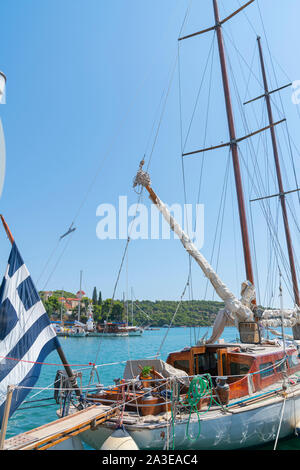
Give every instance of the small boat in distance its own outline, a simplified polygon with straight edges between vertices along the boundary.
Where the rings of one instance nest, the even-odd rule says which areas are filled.
[[[121,331],[125,331],[127,332],[129,336],[141,336],[143,332],[143,330],[142,328],[137,326],[133,326],[125,325],[126,326],[121,326],[120,329]]]
[[[222,450],[243,449],[274,442],[274,451],[279,439],[294,435],[300,427],[300,302],[294,255],[286,211],[286,194],[283,189],[274,128],[286,120],[273,121],[270,94],[277,92],[289,85],[270,91],[267,85],[261,42],[257,39],[265,93],[247,103],[262,99],[266,101],[270,125],[240,137],[236,135],[227,62],[230,57],[226,53],[222,26],[255,1],[250,0],[227,17],[220,18],[217,0],[212,0],[215,22],[210,28],[178,38],[181,41],[213,31],[218,47],[229,134],[228,143],[181,154],[183,157],[227,147],[232,160],[239,213],[245,275],[241,280],[240,294],[236,293],[225,283],[218,265],[214,268],[172,214],[170,207],[161,200],[153,188],[149,173],[143,170],[143,159],[133,184],[149,192],[151,201],[175,234],[188,255],[196,264],[224,305],[217,313],[210,336],[206,339],[207,332],[200,340],[180,350],[169,351],[165,360],[158,358],[168,330],[155,356],[127,360],[122,379],[116,369],[117,378],[109,386],[103,386],[100,380],[86,393],[77,383],[77,377],[72,371],[52,330],[48,328],[48,319],[36,294],[35,297],[40,308],[39,312],[46,323],[47,336],[42,337],[48,348],[35,350],[35,356],[26,357],[29,341],[25,342],[21,357],[13,357],[4,349],[3,344],[16,337],[9,332],[17,315],[4,304],[12,289],[19,295],[15,274],[4,279],[0,303],[7,318],[1,333],[6,340],[0,342],[2,353],[12,371],[20,372],[18,378],[2,373],[2,396],[9,395],[11,384],[23,384],[27,376],[23,372],[26,367],[33,369],[31,388],[36,382],[36,372],[40,367],[40,354],[56,348],[64,366],[68,383],[67,387],[61,382],[60,415],[64,420],[67,414],[77,414],[105,406],[118,413],[82,429],[79,438],[94,449],[105,449],[105,444],[119,432],[132,439],[139,450]],[[283,303],[280,267],[278,265],[280,307],[264,308],[259,306],[253,271],[252,250],[248,230],[247,215],[240,164],[240,143],[268,130],[270,132],[280,192],[270,196],[256,190],[258,201],[278,197],[282,210],[289,263],[282,263],[290,268],[290,276],[287,280],[293,292],[292,308],[284,308]],[[105,322],[89,332],[89,336],[108,337],[129,337],[136,327],[129,327],[127,322]],[[238,341],[225,342],[222,338],[224,327],[235,326],[239,335]],[[8,264],[7,273],[18,268],[20,280],[25,270],[24,263],[15,262]],[[7,424],[11,403],[7,398],[3,414]],[[274,238],[278,227],[268,223],[268,234]],[[277,266],[267,265],[267,284]],[[26,306],[32,299],[30,282],[24,302]],[[259,236],[264,231],[258,224],[255,229]],[[122,348],[118,364],[125,362]],[[161,327],[171,329],[175,314],[170,323]],[[285,328],[291,328],[293,336],[286,335]],[[22,341],[22,328],[17,324],[17,330]],[[64,392],[74,389],[74,398]],[[14,243],[12,253],[18,256]],[[91,372],[92,379],[96,367],[95,363]],[[42,342],[31,341],[35,347]],[[185,287],[189,285],[189,277]]]
[[[128,332],[120,330],[120,325],[119,323],[111,322],[106,322],[102,324],[98,324],[96,328],[93,332],[89,332],[87,336],[94,337],[122,337],[128,336]]]
[[[88,332],[88,336],[93,337],[101,336],[102,337],[120,337],[137,336],[141,336],[143,332],[142,328],[135,326],[129,326],[124,322],[105,322],[102,324],[98,324],[94,330]]]
[[[76,326],[75,327],[69,330],[67,336],[70,337],[84,337],[88,334],[86,332],[83,328]]]

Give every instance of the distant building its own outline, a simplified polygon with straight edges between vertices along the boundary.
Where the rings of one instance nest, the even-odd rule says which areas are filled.
[[[83,299],[81,298],[83,297],[87,294],[82,290],[78,291],[76,294],[77,298]]]
[[[53,295],[53,291],[44,291],[42,295],[43,295],[44,300],[47,301],[49,298],[50,297]]]
[[[66,312],[69,316],[71,314],[73,309],[78,307],[80,301],[81,302],[81,306],[84,306],[83,302],[81,300],[85,293],[84,291],[79,291],[76,293],[77,297],[72,298],[74,297],[69,298],[61,297],[58,298],[58,301],[63,304],[66,310]]]

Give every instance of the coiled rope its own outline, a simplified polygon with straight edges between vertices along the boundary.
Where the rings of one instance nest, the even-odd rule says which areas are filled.
[[[190,383],[188,391],[184,400],[182,401],[178,395],[177,400],[179,404],[184,407],[189,407],[190,409],[186,431],[186,436],[189,440],[194,441],[198,439],[201,433],[201,421],[200,416],[208,412],[210,409],[213,403],[219,406],[221,406],[219,402],[215,400],[213,394],[213,390],[212,379],[210,374],[203,374],[205,375],[197,376],[193,377]],[[198,432],[195,438],[189,433],[192,413],[196,413],[198,421]],[[207,408],[204,412],[200,413],[198,409],[199,402],[204,398],[209,398],[209,403]],[[175,439],[175,434],[174,430],[175,426],[175,418],[173,408],[171,408],[172,421],[173,431],[173,449],[174,451]],[[171,397],[173,392],[171,390]]]

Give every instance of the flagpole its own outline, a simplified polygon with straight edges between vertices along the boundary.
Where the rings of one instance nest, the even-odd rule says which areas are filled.
[[[68,377],[69,377],[71,386],[73,387],[77,396],[77,397],[81,397],[81,393],[72,370],[69,364],[61,347],[62,346],[57,346],[56,349],[62,362],[62,364],[66,372]],[[12,245],[14,243],[14,239],[10,230],[2,214],[0,214],[0,217],[6,233]]]
[[[9,239],[12,245],[14,243],[14,239],[8,226],[2,214],[0,214],[0,217],[6,233]]]
[[[7,429],[8,422],[10,409],[11,407],[12,396],[15,389],[15,387],[10,385],[9,385],[7,389],[7,396],[5,406],[4,414],[2,422],[0,437],[0,450],[4,449],[5,438]]]

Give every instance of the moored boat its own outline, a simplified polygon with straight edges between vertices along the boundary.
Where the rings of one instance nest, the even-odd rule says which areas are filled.
[[[151,398],[143,399],[143,388],[133,397],[133,389],[137,390],[137,377],[132,377],[129,372],[132,368],[136,372],[137,360],[126,363],[124,378],[126,392],[125,409],[122,423],[140,449],[164,449],[168,446],[174,449],[213,449],[220,450],[244,448],[264,444],[295,433],[296,424],[300,419],[300,364],[297,347],[292,344],[285,351],[280,343],[263,342],[258,345],[244,343],[234,344],[211,344],[189,348],[170,354],[165,364],[161,361],[138,361],[141,364],[149,364],[165,378],[165,386],[158,390],[161,379],[156,382],[153,376]],[[114,430],[118,419],[108,421],[96,430],[82,433],[80,437],[88,445],[99,449]],[[118,396],[122,395],[121,388],[103,390],[92,397],[98,403],[113,405]],[[197,379],[198,395],[193,401],[190,385]],[[166,400],[166,391],[175,390],[177,385],[181,389],[179,394]],[[199,380],[199,376],[206,381],[205,386]],[[179,368],[171,369],[168,365]],[[185,372],[182,376],[178,371]]]
[[[8,349],[4,350],[2,358],[8,361],[10,370],[20,372],[14,381],[22,391],[23,380],[29,378],[24,374],[25,364],[32,376],[30,386],[34,385],[41,362],[49,351],[56,348],[66,369],[61,389],[63,415],[77,411],[83,407],[87,409],[108,405],[114,412],[102,422],[94,422],[80,434],[81,439],[89,445],[97,449],[103,448],[108,437],[112,436],[116,428],[123,429],[132,437],[139,449],[204,449],[240,449],[274,441],[295,433],[299,428],[300,414],[300,325],[299,294],[285,204],[285,193],[281,183],[280,170],[276,156],[276,137],[273,132],[275,126],[281,122],[274,123],[270,110],[269,93],[264,76],[264,94],[256,99],[265,98],[268,106],[269,125],[244,137],[237,138],[235,131],[222,31],[222,25],[254,1],[251,0],[222,21],[219,17],[217,0],[213,0],[215,23],[211,28],[178,39],[182,40],[210,31],[216,32],[218,43],[230,139],[227,143],[207,149],[191,152],[190,154],[227,146],[232,154],[244,253],[246,280],[242,285],[240,299],[235,295],[183,230],[168,208],[153,190],[149,174],[143,170],[143,160],[133,185],[147,190],[152,202],[175,233],[191,259],[195,261],[216,293],[224,303],[224,307],[218,312],[210,339],[202,340],[192,346],[168,354],[166,361],[155,359],[133,360],[127,361],[122,379],[115,379],[114,385],[104,387],[99,381],[92,390],[80,388],[48,323],[37,293],[34,298],[44,323],[39,334],[48,350],[37,348],[32,355],[27,355],[28,340],[18,357],[9,355],[23,334],[16,319],[20,302],[16,305],[12,314],[4,303],[12,289],[16,298],[22,290],[16,282],[16,276],[5,278],[1,290],[3,309],[7,316],[2,335],[10,340]],[[280,309],[258,308],[254,279],[242,183],[239,164],[239,143],[269,129],[271,134],[279,186],[278,197],[282,207],[291,276],[293,295],[293,309],[283,308],[281,281],[280,275]],[[128,325],[106,323],[90,334],[104,337],[129,336]],[[224,327],[235,325],[238,329],[240,338],[237,343],[225,343],[221,338]],[[19,280],[23,282],[24,269],[16,252],[17,261],[8,265],[7,273],[13,269],[20,270]],[[7,400],[2,401],[3,419],[6,426],[10,411],[10,396],[7,392]],[[4,371],[2,378],[2,396],[6,394],[6,386],[11,384],[8,372]],[[22,302],[24,307],[32,302],[32,287],[29,283],[26,295]],[[266,332],[280,326],[281,332],[275,332],[282,340],[269,339]],[[291,341],[285,332],[285,326],[293,329]],[[9,334],[16,324],[19,338]],[[27,327],[28,317],[22,306],[21,312],[27,322],[22,320]],[[260,39],[258,40],[262,69],[263,63]],[[168,330],[173,327],[172,321],[164,326]],[[22,400],[13,404],[12,413]],[[70,390],[74,389],[76,396],[71,398]],[[92,363],[93,373],[98,370],[96,365]],[[14,286],[8,289],[8,281]],[[31,344],[37,344],[35,336]],[[37,316],[37,327],[41,324]],[[45,329],[48,335],[42,336]]]
[[[298,284],[285,200],[286,194],[283,188],[275,130],[285,119],[275,122],[273,118],[260,37],[257,37],[261,69],[263,80],[264,94],[252,100],[265,99],[268,113],[268,125],[238,139],[236,133],[222,29],[224,24],[254,2],[254,0],[248,2],[224,19],[220,19],[217,0],[212,0],[215,23],[212,27],[195,33],[180,37],[179,42],[212,31],[216,31],[230,141],[222,144],[181,154],[185,157],[225,147],[229,148],[232,157],[242,240],[246,278],[242,285],[240,299],[230,290],[172,215],[168,207],[153,190],[149,173],[143,170],[145,159],[141,161],[133,186],[146,189],[152,202],[175,233],[189,255],[200,268],[225,306],[217,314],[211,337],[191,347],[169,354],[167,361],[128,361],[121,381],[114,386],[104,388],[88,396],[91,402],[117,406],[122,397],[122,412],[119,418],[109,420],[94,431],[88,431],[81,436],[84,441],[96,448],[101,448],[116,426],[122,426],[131,436],[140,449],[239,449],[275,441],[275,447],[279,439],[295,433],[300,417],[300,363],[299,359],[300,337],[300,306]],[[274,195],[261,195],[260,200],[278,196],[281,204],[293,295],[293,308],[284,309],[282,297],[281,272],[279,289],[281,302],[280,308],[269,309],[258,307],[255,286],[241,171],[239,157],[239,143],[268,130],[270,132],[279,193]],[[238,343],[226,344],[220,341],[224,326],[238,326],[240,338]],[[281,337],[281,341],[268,339],[267,330]],[[292,327],[293,335],[289,343],[284,327]],[[169,329],[173,326],[172,322],[162,326]],[[274,332],[273,328],[280,326],[281,332]],[[148,375],[144,376],[143,369],[147,369]],[[285,87],[271,91],[278,92]]]

